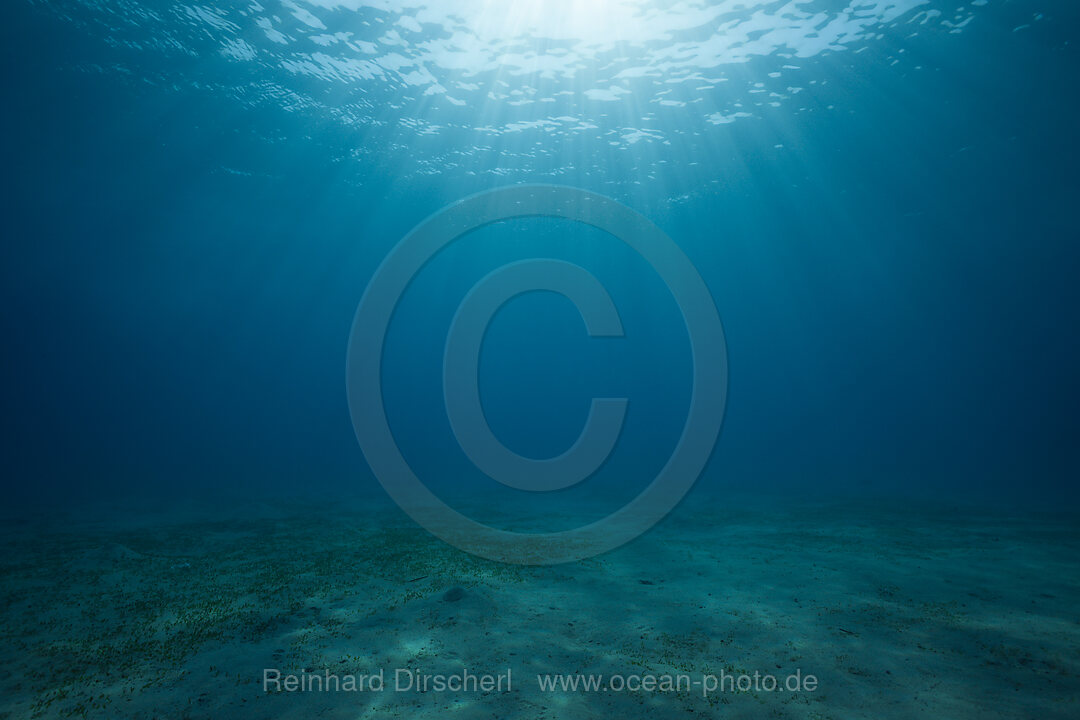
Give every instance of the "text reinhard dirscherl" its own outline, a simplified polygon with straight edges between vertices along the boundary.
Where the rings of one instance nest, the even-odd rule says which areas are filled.
[[[388,686],[386,680],[387,673],[382,669],[370,674],[336,674],[327,669],[322,674],[304,671],[296,674],[284,674],[276,668],[265,668],[263,672],[263,692],[382,692],[388,689],[397,692],[510,692],[512,688],[512,672],[508,667],[504,673],[498,674],[487,673],[477,674],[466,669],[453,673],[425,674],[412,669],[400,668],[393,670],[392,685]]]
[[[722,670],[717,674],[705,674],[695,677],[687,673],[599,674],[544,674],[535,676],[537,689],[546,693],[638,692],[663,693],[699,693],[704,697],[717,693],[766,692],[815,692],[819,686],[817,676],[797,670],[785,676],[778,676],[766,673],[728,673]],[[455,672],[430,674],[407,668],[394,669],[391,676],[384,669],[368,674],[335,674],[328,669],[321,673],[305,671],[287,674],[274,667],[263,670],[263,690],[268,693],[323,692],[460,692],[507,693],[513,690],[512,669],[498,673],[476,673],[466,669]]]

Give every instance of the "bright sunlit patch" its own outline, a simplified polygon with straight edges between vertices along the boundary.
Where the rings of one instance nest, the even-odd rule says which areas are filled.
[[[515,38],[581,42],[590,46],[605,46],[628,40],[638,41],[655,35],[655,30],[650,29],[646,9],[649,0],[476,0],[472,2],[434,2],[427,7],[433,12],[456,15],[462,19],[467,29],[480,38],[490,41],[504,41]],[[416,13],[419,19],[426,13],[424,9]]]

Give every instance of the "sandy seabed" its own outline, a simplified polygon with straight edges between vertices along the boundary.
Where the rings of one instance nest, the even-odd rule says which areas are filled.
[[[1077,516],[965,510],[912,503],[833,503],[683,508],[644,536],[610,554],[556,567],[518,567],[476,559],[434,538],[388,504],[326,508],[264,505],[223,514],[168,511],[9,519],[3,524],[0,595],[0,718],[505,718],[716,717],[753,718],[1080,718],[1080,526]],[[402,688],[406,677],[427,679]],[[297,677],[293,690],[279,683]]]

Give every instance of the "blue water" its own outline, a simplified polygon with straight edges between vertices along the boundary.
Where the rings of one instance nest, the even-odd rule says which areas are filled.
[[[1076,413],[1080,403],[1080,180],[1080,5],[1074,0],[225,0],[8,0],[1,29],[0,190],[0,464],[0,718],[638,718],[947,718],[1080,718],[1080,459]],[[514,690],[382,688],[361,693],[279,690],[266,676],[385,675],[389,686],[399,673],[514,675]],[[577,456],[592,408],[627,399],[619,434],[586,476],[525,461]],[[550,284],[511,298],[489,319],[474,370],[451,362],[484,294],[517,272]],[[617,691],[612,682],[681,674],[700,683],[725,673],[742,679],[726,692]],[[756,676],[814,678],[814,688],[742,690]],[[543,678],[603,678],[602,690],[545,687]],[[422,244],[476,225],[419,266]],[[473,379],[492,445],[468,411]],[[419,269],[399,294],[394,273],[416,261]]]
[[[354,311],[373,272],[392,247],[424,218],[472,193],[523,183],[565,184],[610,196],[652,220],[682,248],[710,288],[724,324],[731,377],[723,432],[699,485],[703,490],[971,499],[1053,505],[1076,502],[1080,224],[1077,218],[1078,6],[1068,0],[836,2],[545,2],[465,3],[306,0],[205,5],[127,0],[16,2],[6,7],[4,52],[2,305],[5,496],[38,504],[124,497],[327,497],[379,491],[353,433],[345,395],[345,352]],[[397,441],[419,475],[446,492],[489,484],[457,446],[442,404],[442,347],[453,311],[478,278],[507,262],[536,256],[572,260],[602,280],[622,314],[625,338],[588,338],[573,305],[552,293],[522,296],[506,306],[489,329],[479,372],[485,412],[500,441],[526,457],[555,456],[575,442],[593,397],[630,397],[626,424],[612,457],[590,482],[617,502],[647,484],[670,455],[686,416],[690,392],[687,334],[671,295],[646,262],[608,234],[564,221],[533,218],[484,228],[434,258],[403,297],[386,345],[385,401]]]

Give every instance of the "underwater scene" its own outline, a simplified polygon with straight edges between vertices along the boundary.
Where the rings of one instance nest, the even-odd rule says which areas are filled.
[[[1057,0],[9,0],[3,25],[3,181],[0,255],[3,491],[0,506],[0,719],[497,718],[1062,719],[1080,718],[1080,86],[1080,2]]]

